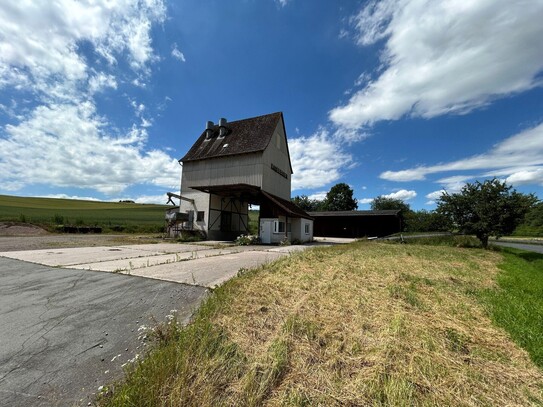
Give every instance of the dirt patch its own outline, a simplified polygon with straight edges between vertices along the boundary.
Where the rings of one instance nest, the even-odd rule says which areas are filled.
[[[137,244],[155,243],[164,242],[160,235],[120,235],[98,234],[64,234],[46,233],[42,235],[10,235],[0,233],[0,252],[27,250],[34,250],[56,248],[87,247],[100,246],[111,246]]]
[[[0,222],[0,236],[40,236],[47,235],[50,233],[48,231],[38,226],[30,224],[15,222]]]

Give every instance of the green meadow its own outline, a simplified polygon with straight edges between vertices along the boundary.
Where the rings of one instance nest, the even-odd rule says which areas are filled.
[[[124,202],[104,202],[80,200],[47,198],[21,197],[0,195],[0,222],[19,222],[36,224],[52,230],[58,225],[77,225],[98,226],[102,227],[104,232],[154,233],[162,231],[164,224],[164,212],[169,206],[165,205],[143,204]]]

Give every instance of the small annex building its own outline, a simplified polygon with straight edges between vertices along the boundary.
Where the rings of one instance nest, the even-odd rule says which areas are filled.
[[[230,122],[222,117],[217,124],[208,121],[205,129],[183,158],[179,160],[183,167],[181,181],[180,195],[168,194],[180,198],[180,207],[170,209],[169,233],[174,236],[184,230],[199,231],[210,240],[233,240],[240,235],[249,233],[249,205],[260,205],[259,234],[262,243],[276,243],[286,240],[312,241],[313,237],[313,218],[291,202],[291,186],[292,168],[283,116],[281,112]]]
[[[401,231],[401,223],[400,210],[363,210],[359,211],[339,211],[317,212],[309,212],[309,214],[314,220],[314,236],[339,237],[355,238],[368,237],[383,237]]]

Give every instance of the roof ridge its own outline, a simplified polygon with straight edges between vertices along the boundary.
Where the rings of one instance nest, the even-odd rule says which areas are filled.
[[[265,114],[248,118],[231,121],[227,121],[226,125],[233,123],[237,123],[245,121],[257,119],[269,116],[277,115],[278,114],[282,114],[282,112],[280,111],[272,113],[266,114]],[[218,125],[218,122],[217,124],[214,125]]]

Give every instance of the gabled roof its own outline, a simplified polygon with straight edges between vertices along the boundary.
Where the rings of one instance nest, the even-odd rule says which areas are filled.
[[[269,144],[276,128],[280,120],[284,120],[281,112],[270,114],[226,123],[227,134],[223,137],[219,137],[219,124],[212,127],[213,132],[211,138],[206,141],[206,131],[204,130],[198,139],[184,157],[178,161],[185,162],[242,154],[259,152],[265,150]]]

